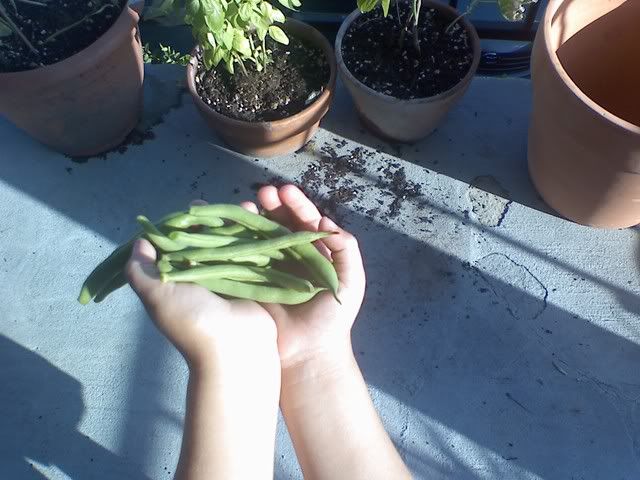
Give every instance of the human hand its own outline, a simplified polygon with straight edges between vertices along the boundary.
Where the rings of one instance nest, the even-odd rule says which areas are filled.
[[[243,300],[226,300],[198,285],[182,283],[162,282],[156,264],[156,250],[147,240],[139,240],[134,246],[131,258],[126,268],[127,276],[133,289],[137,293],[158,329],[169,339],[182,354],[192,370],[214,373],[219,380],[245,382],[249,380],[247,376],[273,379],[279,381],[280,368],[276,343],[277,334],[275,324],[267,311],[255,302]]]
[[[360,251],[355,237],[339,227],[330,219],[322,216],[313,203],[296,186],[288,185],[278,189],[272,186],[263,187],[258,193],[258,200],[268,217],[292,230],[339,232],[317,243],[321,251],[331,258],[338,274],[340,304],[329,291],[320,293],[310,302],[295,306],[286,306],[269,304],[263,305],[275,321],[278,332],[278,347],[284,376],[298,367],[303,367],[311,361],[321,360],[327,368],[338,368],[334,362],[340,362],[352,356],[350,332],[362,302],[365,288],[365,276]],[[248,204],[244,207],[257,212],[257,206]]]

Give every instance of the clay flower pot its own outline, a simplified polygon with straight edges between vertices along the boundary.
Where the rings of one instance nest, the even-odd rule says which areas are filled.
[[[197,109],[210,127],[227,144],[237,152],[253,156],[269,157],[293,152],[304,146],[313,136],[318,129],[321,120],[328,112],[335,88],[336,74],[335,58],[331,46],[322,34],[309,25],[289,18],[284,27],[286,31],[294,36],[307,40],[322,49],[330,66],[330,79],[323,92],[312,104],[297,114],[281,120],[265,122],[248,122],[230,118],[217,112],[206,104],[197,93],[195,83],[195,76],[197,69],[196,50],[194,50],[191,60],[187,67],[187,83]]]
[[[0,113],[36,139],[56,150],[72,156],[88,156],[103,152],[117,146],[137,124],[142,106],[142,87],[144,74],[141,48],[137,25],[139,17],[137,12],[127,6],[108,31],[87,48],[60,62],[34,70],[14,73],[0,73]]]
[[[471,41],[474,55],[471,67],[464,78],[449,90],[431,97],[407,100],[397,98],[375,91],[361,82],[348,70],[343,59],[342,48],[344,37],[354,21],[362,15],[356,10],[346,18],[338,32],[335,45],[337,63],[341,78],[352,96],[356,108],[365,126],[378,136],[395,141],[404,142],[413,142],[428,136],[439,124],[447,113],[464,94],[469,86],[479,64],[481,52],[480,41],[476,30],[464,16],[459,22],[467,32]],[[449,6],[436,1],[425,0],[422,8],[432,8],[442,13],[453,20],[459,16],[459,12]]]
[[[639,34],[640,2],[629,0],[551,0],[535,43],[532,65],[534,99],[529,138],[529,167],[534,184],[547,203],[562,215],[578,223],[600,227],[627,227],[640,223],[640,62],[640,39]]]

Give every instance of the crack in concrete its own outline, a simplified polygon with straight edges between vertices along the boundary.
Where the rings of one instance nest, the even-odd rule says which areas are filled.
[[[483,175],[475,178],[469,186],[467,194],[471,209],[478,222],[485,226],[494,227],[499,227],[504,220],[508,212],[512,201],[509,193],[492,175]]]
[[[495,296],[502,300],[508,312],[514,319],[519,320],[518,316],[514,311],[511,304],[506,296],[498,292],[494,283],[489,276],[484,273],[477,265],[482,262],[493,257],[500,257],[505,259],[514,266],[520,269],[540,287],[542,294],[540,297],[533,295],[533,292],[528,290],[524,291],[525,294],[534,297],[539,298],[542,303],[542,307],[530,319],[535,320],[541,316],[548,307],[548,300],[549,292],[547,288],[539,278],[531,272],[528,267],[515,261],[505,254],[496,252],[487,255],[476,260],[471,268],[482,278],[489,287]],[[506,268],[501,270],[506,273]],[[509,286],[515,287],[514,284]]]

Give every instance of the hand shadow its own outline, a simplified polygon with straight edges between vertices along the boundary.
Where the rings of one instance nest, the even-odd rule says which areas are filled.
[[[0,334],[0,457],[2,477],[16,480],[48,478],[32,462],[47,466],[54,466],[72,479],[88,478],[97,480],[118,478],[143,479],[148,478],[119,457],[80,432],[77,427],[83,415],[84,406],[80,382],[57,368],[42,357]]]

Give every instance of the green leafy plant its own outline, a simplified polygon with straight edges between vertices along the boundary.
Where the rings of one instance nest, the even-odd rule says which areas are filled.
[[[267,44],[268,37],[282,44],[289,44],[289,39],[279,24],[286,22],[283,12],[265,0],[161,0],[148,8],[144,14],[145,19],[161,18],[176,19],[183,18],[185,23],[191,26],[193,35],[202,50],[204,64],[207,69],[216,68],[221,62],[230,73],[234,74],[237,66],[247,74],[246,64],[254,64],[256,71],[264,71],[270,62],[272,53]],[[282,6],[294,10],[301,6],[300,0],[277,0]]]
[[[459,19],[468,14],[480,3],[497,3],[501,13],[505,19],[512,21],[518,21],[523,20],[527,5],[537,2],[537,0],[472,0],[469,5],[466,11],[452,22],[447,30],[448,31]],[[417,32],[422,4],[422,0],[407,0],[410,4],[411,10],[407,18],[399,40],[399,45],[403,47],[405,36],[413,22],[413,39],[415,48],[420,51],[420,41]],[[391,5],[391,0],[357,0],[358,9],[363,13],[368,13],[380,6],[385,17],[388,15]],[[395,1],[396,8],[398,8],[398,1]],[[400,21],[400,15],[398,10],[398,21]]]
[[[164,64],[172,64],[186,66],[191,58],[190,55],[183,54],[175,50],[170,46],[166,46],[162,44],[159,44],[159,51],[153,51],[148,43],[143,45],[143,60],[145,63]]]

